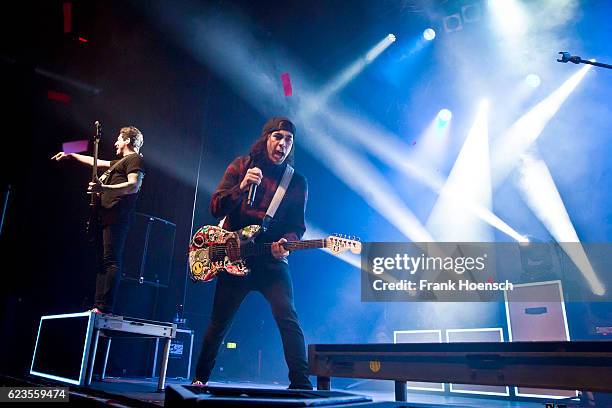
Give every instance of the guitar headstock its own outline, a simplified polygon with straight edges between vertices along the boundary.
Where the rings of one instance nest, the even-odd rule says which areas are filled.
[[[326,238],[326,248],[330,249],[333,254],[338,254],[344,252],[348,250],[355,254],[361,254],[361,243],[359,238],[354,236],[350,236],[338,234],[335,234]]]

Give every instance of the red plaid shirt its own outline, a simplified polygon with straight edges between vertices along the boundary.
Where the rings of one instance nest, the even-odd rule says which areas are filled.
[[[253,207],[247,205],[246,195],[249,190],[241,191],[239,186],[247,171],[252,166],[250,156],[242,156],[233,160],[227,168],[211,199],[210,210],[213,216],[218,218],[227,217],[222,228],[229,230],[236,230],[252,224],[261,225],[267,210],[279,184],[285,169],[285,164],[275,165],[270,162],[256,166],[262,170],[263,176],[262,182],[258,187]],[[295,171],[288,188],[275,215],[271,221],[267,231],[257,238],[257,242],[274,242],[283,237],[289,241],[300,240],[306,230],[304,217],[307,198],[307,180]]]

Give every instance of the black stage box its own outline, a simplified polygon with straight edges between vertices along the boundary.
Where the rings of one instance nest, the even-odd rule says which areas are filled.
[[[133,217],[130,230],[126,239],[126,250],[124,254],[122,278],[138,282],[167,287],[169,283],[175,239],[176,225],[169,221],[147,214],[136,212]]]
[[[206,407],[247,407],[251,406],[298,407],[318,406],[333,407],[347,407],[364,406],[358,403],[366,403],[371,401],[370,397],[343,392],[334,391],[267,389],[202,386],[180,385],[167,385],[165,399],[165,407],[201,406]]]
[[[42,316],[39,324],[39,328],[30,370],[30,374],[70,384],[79,385],[85,385],[89,358],[91,340],[94,328],[95,318],[94,314],[89,312]]]

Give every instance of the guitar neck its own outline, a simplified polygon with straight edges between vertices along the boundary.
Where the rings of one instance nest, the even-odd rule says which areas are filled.
[[[281,244],[285,249],[291,251],[305,249],[327,248],[327,239],[314,239],[316,240],[290,241]],[[241,256],[252,256],[270,254],[272,243],[254,243],[241,248]]]
[[[98,168],[97,164],[98,158],[98,146],[99,144],[97,139],[94,139],[93,149],[93,153],[92,174],[92,182],[96,182],[98,178]]]
[[[98,156],[98,151],[99,139],[95,137],[93,145],[93,152],[92,175],[92,182],[94,183],[98,182],[98,168],[97,164]],[[96,198],[96,194],[92,193],[90,197],[90,207],[94,208],[97,204]]]
[[[322,248],[326,248],[326,239],[313,239],[315,240],[293,241],[289,241],[282,244],[285,249],[292,251],[292,250],[309,249]],[[267,244],[270,245],[272,244]]]

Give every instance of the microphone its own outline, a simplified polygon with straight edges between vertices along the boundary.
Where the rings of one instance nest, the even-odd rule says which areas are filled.
[[[247,204],[249,207],[253,207],[256,195],[258,185],[254,183],[249,186],[249,187],[247,199]],[[249,169],[250,169],[257,166],[254,165],[254,159],[251,155],[251,165]]]
[[[258,185],[254,183],[250,185],[247,198],[247,205],[251,207],[253,207],[256,194]]]
[[[568,63],[566,62],[571,62],[575,64],[578,64],[584,61],[578,56],[573,56],[568,52],[560,52],[557,54],[561,54],[561,58],[557,59],[557,62]]]
[[[571,62],[575,64],[579,64],[582,63],[605,68],[612,69],[612,65],[598,62],[594,59],[582,59],[580,56],[572,55],[568,52],[558,52],[562,56],[556,61],[563,63]]]

